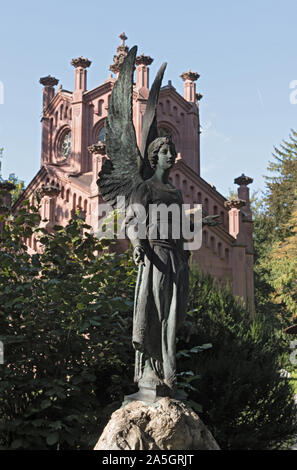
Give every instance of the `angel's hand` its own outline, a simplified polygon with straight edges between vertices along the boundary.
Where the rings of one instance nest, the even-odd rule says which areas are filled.
[[[133,257],[134,261],[137,266],[143,264],[144,266],[144,258],[145,254],[143,248],[139,245],[135,247],[133,253]]]
[[[222,223],[218,220],[217,219],[221,216],[217,215],[210,215],[212,216],[207,216],[203,218],[202,219],[202,225],[215,226],[219,225]]]

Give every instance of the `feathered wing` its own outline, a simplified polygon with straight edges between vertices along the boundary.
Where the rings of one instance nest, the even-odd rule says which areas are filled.
[[[140,175],[140,170],[142,157],[138,148],[137,144],[135,131],[133,123],[132,107],[133,91],[133,73],[137,48],[135,45],[129,52],[123,63],[117,80],[114,85],[111,95],[108,110],[108,114],[105,122],[106,132],[105,142],[106,146],[106,153],[109,159],[106,159],[99,174],[98,184],[100,193],[105,201],[114,206],[117,201],[117,197],[125,197],[126,205],[135,186],[143,181]]]
[[[153,171],[149,163],[147,153],[150,143],[158,137],[157,118],[157,108],[159,96],[159,93],[162,81],[167,64],[165,61],[160,68],[156,76],[150,91],[148,100],[143,120],[143,125],[141,145],[140,149],[142,158],[142,166],[141,173],[144,179],[148,178],[152,175]]]

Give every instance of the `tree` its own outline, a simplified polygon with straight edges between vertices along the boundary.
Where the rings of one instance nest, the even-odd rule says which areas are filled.
[[[274,234],[273,222],[271,218],[268,214],[264,198],[257,195],[254,199],[252,205],[252,209],[254,224],[254,235],[253,239],[254,251],[254,275],[255,297],[255,309],[257,313],[266,316],[269,320],[277,328],[281,328],[283,319],[286,315],[286,308],[284,304],[275,302],[274,297],[274,289],[270,282],[271,274],[270,269],[265,260],[269,258],[271,252]]]
[[[294,392],[288,380],[280,376],[280,369],[287,365],[289,346],[286,336],[273,328],[270,321],[257,314],[252,322],[248,314],[236,300],[229,289],[220,289],[213,278],[203,275],[193,268],[191,279],[191,286],[188,316],[188,331],[193,332],[187,342],[180,340],[179,347],[190,349],[196,345],[210,342],[213,347],[200,354],[189,354],[178,363],[181,370],[192,371],[194,379],[191,383],[188,399],[203,406],[199,415],[212,432],[221,448],[243,450],[280,448],[289,445],[297,431],[297,408],[294,402]]]
[[[269,164],[268,169],[272,176],[266,177],[267,189],[263,197],[259,199],[253,207],[254,219],[255,283],[255,296],[256,310],[266,314],[274,321],[287,325],[287,320],[291,318],[295,311],[290,293],[294,283],[291,277],[295,275],[294,260],[290,260],[286,251],[287,243],[294,244],[294,236],[292,239],[293,214],[297,199],[296,187],[297,183],[297,134],[293,129],[288,140],[283,142],[279,149],[275,148],[273,159]]]
[[[3,157],[3,150],[4,150],[2,146],[0,149],[0,182],[1,180],[1,172],[2,164],[1,160]]]
[[[29,201],[24,201],[17,214],[0,216],[0,222],[6,221],[0,236],[0,339],[4,345],[4,363],[1,367],[0,388],[0,448],[5,449],[92,449],[110,416],[111,412],[120,407],[124,394],[134,393],[133,376],[134,352],[131,343],[132,317],[136,270],[129,252],[120,255],[112,251],[110,241],[95,238],[89,231],[90,227],[76,215],[66,227],[56,226],[52,234],[39,228],[39,207],[30,206]],[[284,338],[275,335],[263,322],[250,323],[248,314],[237,302],[229,290],[220,290],[210,277],[201,275],[193,268],[188,316],[178,341],[178,368],[180,387],[188,392],[188,400],[196,412],[202,404],[201,417],[210,428],[223,449],[268,448],[284,445],[296,429],[293,393],[287,380],[279,375],[284,349]],[[30,255],[23,240],[35,236],[39,241],[39,253]],[[200,346],[212,342],[212,347],[207,349]]]
[[[297,198],[294,202],[291,214],[286,224],[284,224],[284,232],[288,234],[282,241],[275,242],[269,256],[266,257],[266,264],[267,268],[270,272],[270,279],[269,281],[274,290],[273,295],[274,300],[277,304],[284,303],[289,314],[289,319],[295,321],[297,317]]]
[[[12,204],[19,198],[23,191],[24,191],[25,187],[24,181],[19,179],[14,173],[10,173],[12,174],[9,174],[8,181],[14,184],[15,185],[15,189],[11,191],[11,200]]]
[[[274,240],[282,240],[288,233],[287,228],[287,224],[293,209],[294,203],[297,199],[296,189],[297,185],[297,132],[291,129],[291,134],[288,141],[283,141],[279,148],[275,148],[273,155],[274,160],[269,163],[268,170],[275,175],[266,178],[266,183],[268,189],[265,200],[267,207],[269,216],[273,224],[274,230]]]
[[[24,189],[25,186],[24,181],[20,180],[19,179],[14,173],[11,173],[8,178],[9,179],[7,180],[15,185],[15,189],[11,192],[12,200],[12,204],[18,199]],[[0,182],[4,180],[3,179],[1,173],[1,160],[3,157],[3,148],[4,147],[0,148]]]
[[[92,448],[106,421],[108,406],[114,402],[120,406],[124,388],[127,393],[133,392],[133,352],[130,341],[134,280],[134,269],[127,254],[119,255],[111,252],[104,240],[100,241],[88,233],[89,227],[79,218],[72,219],[65,229],[57,225],[53,234],[37,228],[40,220],[38,209],[26,202],[14,218],[8,217],[0,241],[0,339],[4,345],[5,365],[1,365],[0,394],[0,446],[6,449],[75,449]],[[39,254],[29,255],[23,240],[33,236],[39,239],[41,250]]]

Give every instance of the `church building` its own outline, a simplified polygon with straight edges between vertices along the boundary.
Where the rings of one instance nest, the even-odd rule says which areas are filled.
[[[65,225],[78,208],[86,221],[95,231],[98,226],[99,207],[102,202],[96,181],[105,155],[105,131],[104,122],[107,115],[110,95],[128,48],[125,42],[127,38],[123,32],[120,36],[121,41],[110,67],[111,75],[101,84],[92,89],[87,89],[87,76],[91,61],[83,57],[73,58],[71,64],[74,68],[74,84],[73,92],[58,86],[59,80],[49,75],[40,79],[40,83],[43,87],[41,168],[13,207],[15,211],[23,199],[33,199],[36,191],[42,191],[41,207],[43,224],[50,231],[55,224]],[[221,283],[229,282],[235,295],[243,300],[253,315],[254,305],[253,261],[253,225],[248,186],[253,180],[243,174],[233,180],[238,186],[238,196],[228,200],[201,177],[200,170],[200,129],[199,108],[202,95],[196,91],[196,84],[199,74],[190,70],[180,74],[184,84],[183,96],[179,94],[169,81],[160,91],[157,116],[160,135],[170,135],[175,145],[178,155],[175,165],[171,171],[171,183],[182,191],[185,204],[202,204],[203,215],[219,215],[220,225],[203,227],[203,238],[201,248],[192,254],[202,271],[209,273]],[[133,118],[138,145],[140,146],[143,118],[149,93],[149,67],[154,59],[142,54],[136,58],[135,80],[133,98]],[[38,241],[32,238],[27,242],[31,251],[38,250]]]

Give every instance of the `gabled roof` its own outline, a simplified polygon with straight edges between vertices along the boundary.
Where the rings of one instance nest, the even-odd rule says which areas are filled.
[[[60,101],[64,101],[65,100],[71,102],[72,100],[72,92],[70,92],[66,90],[59,90],[54,96],[44,111],[43,115],[51,114],[53,111],[57,106]]]
[[[87,91],[83,93],[84,98],[88,101],[90,101],[107,93],[112,90],[115,79],[109,78],[102,84],[92,89]]]
[[[182,97],[176,90],[172,85],[166,85],[160,89],[160,98],[162,98],[168,96],[172,97],[184,110],[188,112],[192,110],[193,109],[193,105],[194,103],[189,102]],[[197,109],[196,105],[195,108]]]
[[[195,182],[201,187],[202,191],[203,189],[221,204],[223,204],[227,200],[222,194],[217,191],[215,187],[210,184],[199,175],[193,170],[181,159],[176,162],[175,169],[180,169],[185,173],[188,178],[194,182]]]
[[[16,210],[22,201],[30,197],[30,195],[36,191],[42,181],[47,177],[50,179],[54,178],[57,181],[65,183],[70,182],[73,187],[76,187],[87,194],[90,194],[91,192],[90,188],[92,180],[92,172],[80,174],[81,175],[70,175],[61,168],[53,165],[43,165],[14,204],[12,208],[12,211]]]
[[[48,172],[45,166],[42,166],[40,169],[31,181],[26,188],[15,202],[12,207],[12,211],[16,210],[22,201],[29,197],[31,194],[37,187],[41,179],[42,180],[48,173]]]

